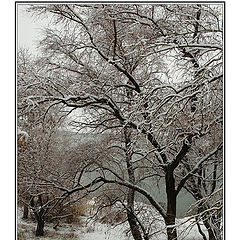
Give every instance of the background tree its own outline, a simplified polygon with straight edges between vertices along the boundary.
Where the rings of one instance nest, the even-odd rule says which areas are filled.
[[[64,116],[64,111],[58,108],[47,108],[47,106],[41,103],[36,107],[33,102],[25,96],[36,96],[40,95],[42,90],[47,91],[34,83],[33,79],[40,82],[45,80],[39,76],[39,72],[43,71],[42,66],[37,64],[38,60],[33,58],[27,50],[21,49],[18,53],[18,69],[17,73],[18,87],[18,113],[17,117],[18,129],[17,133],[18,163],[17,180],[18,186],[18,204],[24,206],[23,218],[28,218],[29,212],[33,213],[37,222],[36,236],[42,236],[44,233],[44,228],[45,220],[63,218],[64,212],[70,211],[70,207],[71,203],[68,196],[62,195],[62,191],[53,185],[66,185],[71,183],[71,188],[73,185],[70,168],[67,167],[70,161],[67,152],[74,149],[72,144],[70,147],[69,142],[61,146],[61,142],[62,131],[59,126]],[[65,205],[69,208],[67,210],[63,209]],[[69,217],[69,212],[64,217]],[[54,178],[54,182],[50,181]]]

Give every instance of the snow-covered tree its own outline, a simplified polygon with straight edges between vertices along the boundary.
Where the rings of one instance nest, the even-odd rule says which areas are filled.
[[[40,43],[42,54],[38,63],[44,70],[33,77],[32,87],[38,89],[38,94],[24,96],[20,108],[26,109],[47,104],[47,109],[57,106],[70,114],[75,113],[71,125],[79,130],[86,129],[88,131],[103,132],[119,134],[119,140],[125,135],[125,161],[127,165],[128,179],[124,178],[116,171],[102,167],[98,177],[85,187],[101,183],[107,184],[111,183],[129,188],[129,208],[133,207],[134,192],[138,192],[148,199],[166,222],[168,240],[177,239],[177,232],[175,226],[177,197],[183,187],[192,191],[197,180],[203,181],[199,186],[203,189],[208,180],[210,170],[212,178],[212,187],[221,185],[221,179],[217,177],[222,160],[221,151],[222,147],[223,77],[223,6],[211,4],[169,4],[140,5],[134,4],[92,4],[88,5],[78,4],[55,4],[51,5],[33,5],[27,10],[38,16],[50,16],[53,26],[45,29],[44,36]],[[164,177],[167,202],[166,210],[146,189],[140,187],[136,179],[136,172],[132,169],[146,169],[142,177],[150,179]],[[70,190],[60,188],[68,194],[73,193],[85,188],[81,186]],[[139,230],[131,232],[135,239],[141,239]],[[129,221],[131,229],[134,224],[138,230],[139,223],[133,218],[134,223]],[[113,177],[108,177],[105,172],[112,171]],[[207,193],[200,196],[198,201],[206,197]],[[207,209],[199,208],[199,214]],[[209,239],[212,239],[209,230]]]

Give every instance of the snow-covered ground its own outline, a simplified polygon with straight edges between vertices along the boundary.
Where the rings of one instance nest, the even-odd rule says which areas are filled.
[[[80,226],[69,224],[64,224],[59,227],[57,231],[53,229],[53,225],[47,223],[44,229],[45,235],[44,237],[35,237],[36,223],[30,221],[26,221],[19,217],[18,218],[18,222],[17,226],[18,230],[18,240],[29,239],[38,239],[47,240],[54,239],[65,240],[69,239],[73,240],[77,239],[86,240],[125,240],[133,238],[128,238],[124,232],[123,226],[117,226],[114,228],[106,224],[102,224],[98,222],[94,223],[90,223],[86,226]]]
[[[68,224],[64,223],[59,226],[57,231],[53,229],[53,225],[46,223],[44,229],[45,233],[45,237],[35,237],[34,232],[35,234],[36,223],[30,220],[22,220],[22,210],[18,208],[17,230],[18,236],[17,240],[32,239],[39,239],[44,240],[57,239],[61,240],[65,239],[72,240],[78,239],[85,240],[134,240],[129,233],[128,223],[126,222],[120,225],[114,226],[110,224],[105,224],[98,221],[88,220],[88,217],[82,217],[80,223],[81,224]],[[140,218],[143,217],[147,220],[147,225],[145,221],[145,226],[151,226],[150,232],[154,233],[150,239],[155,240],[159,239],[163,240],[167,239],[165,231],[164,224],[163,220],[159,218],[154,209],[151,209],[151,207],[146,205],[141,204],[141,209]],[[189,219],[189,217],[179,219],[176,221],[178,232],[178,240],[202,240],[202,238],[198,231],[196,224],[194,224],[194,219]],[[202,225],[203,231],[207,232],[206,231]]]

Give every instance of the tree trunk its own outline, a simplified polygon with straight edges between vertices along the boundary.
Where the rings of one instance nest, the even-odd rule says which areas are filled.
[[[202,235],[203,239],[203,240],[207,240],[207,238],[203,231],[202,230],[197,218],[196,217],[196,222],[199,233]]]
[[[165,221],[167,229],[167,234],[168,240],[176,240],[177,238],[177,232],[175,227],[171,227],[169,226],[174,226],[175,224],[175,220],[176,216],[171,216],[168,214],[167,213],[167,217]]]
[[[169,169],[167,169],[165,177],[166,183],[167,202],[167,216],[165,220],[165,223],[167,228],[167,232],[168,240],[176,240],[177,238],[177,232],[175,227],[176,211],[176,198],[175,181],[173,173],[173,170]]]
[[[203,222],[208,232],[208,234],[209,240],[217,240],[216,236],[213,229],[211,227],[208,221],[209,220],[204,220]]]
[[[139,227],[138,222],[135,216],[134,211],[134,206],[135,190],[131,189],[128,190],[127,203],[127,217],[131,231],[134,240],[142,240],[142,237],[141,232]],[[130,137],[131,133],[127,128],[124,128],[125,145],[126,149],[125,155],[126,157],[127,169],[129,181],[130,183],[135,184],[135,182],[134,169],[133,169],[131,161],[132,157],[132,149]]]
[[[203,217],[206,219],[202,221],[204,222],[203,223],[206,228],[208,232],[208,239],[211,240],[217,240],[217,238],[213,228],[211,226],[209,222],[208,218]],[[204,211],[205,210],[207,209],[202,205],[204,204],[200,203],[200,205],[198,207],[198,213],[200,213]],[[203,198],[200,193],[196,193],[195,195],[197,200],[198,199],[199,200]]]
[[[41,217],[40,216],[37,220],[37,225],[36,234],[34,235],[39,236],[43,236],[44,234],[44,219]]]
[[[38,210],[34,212],[37,222],[37,226],[35,236],[44,236],[44,221],[45,211],[42,206],[43,206],[42,197],[43,196],[39,195],[38,198],[40,206],[40,210]],[[34,197],[32,197],[31,202],[31,206],[34,207],[35,205],[34,201]]]
[[[24,204],[23,209],[23,219],[28,219],[29,210],[28,206]]]
[[[138,223],[134,213],[134,206],[135,190],[131,189],[128,190],[127,203],[127,209],[128,207],[127,213],[127,217],[130,227],[132,235],[134,239],[135,240],[142,240],[142,237]],[[135,181],[133,181],[134,177],[134,172],[132,168],[133,167],[129,165],[131,164],[127,164],[128,166],[128,171],[130,180],[131,178],[130,182],[134,184]]]
[[[134,239],[135,240],[142,240],[141,232],[140,231],[139,226],[135,217],[132,211],[133,210],[129,210],[129,208],[127,212],[127,217],[131,231],[132,235]]]
[[[37,223],[36,236],[43,236],[44,234],[44,210],[42,207],[38,213],[35,213],[36,219],[37,219]]]

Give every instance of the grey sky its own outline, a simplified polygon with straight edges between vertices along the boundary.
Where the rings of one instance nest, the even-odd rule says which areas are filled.
[[[30,13],[24,12],[24,8],[25,10],[27,6],[26,4],[18,4],[17,7],[17,43],[18,47],[22,47],[27,48],[33,53],[35,54],[37,53],[36,46],[36,41],[40,39],[40,35],[41,29],[42,27],[47,25],[47,21],[44,21],[44,19],[39,19],[41,20],[32,17]]]

